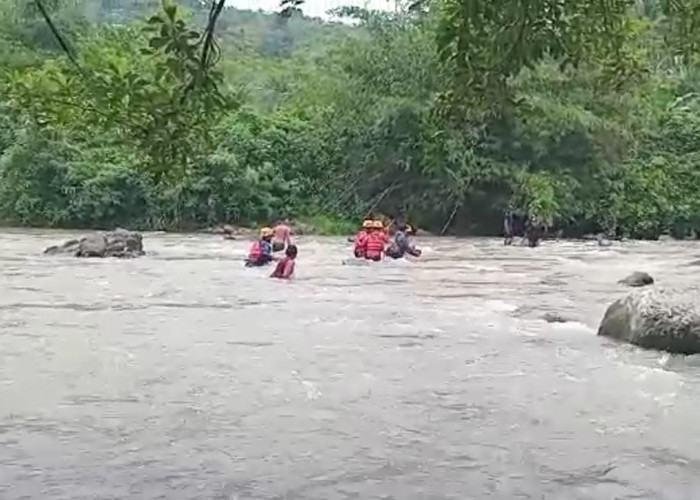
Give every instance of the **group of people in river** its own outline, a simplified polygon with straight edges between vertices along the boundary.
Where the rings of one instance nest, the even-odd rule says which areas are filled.
[[[381,261],[385,256],[394,259],[402,258],[407,255],[420,258],[421,251],[413,241],[415,230],[403,220],[399,219],[386,226],[382,220],[369,217],[363,221],[361,229],[352,240],[354,244],[354,256],[358,259],[364,259],[372,261]],[[245,262],[246,267],[258,267],[267,265],[273,262],[278,262],[270,277],[288,280],[293,276],[298,249],[292,240],[293,232],[289,219],[279,219],[273,227],[263,227],[260,232],[260,238],[252,244]],[[275,253],[284,251],[284,257],[278,258]]]
[[[267,227],[262,228],[260,232],[260,238],[252,244],[244,264],[249,267],[258,267],[268,265],[274,261],[278,262],[271,276],[272,278],[285,279],[289,279],[293,276],[298,249],[292,241],[293,232],[288,219],[280,219],[273,228]],[[284,258],[277,258],[273,253],[284,251]]]
[[[355,236],[349,239],[354,245],[353,251],[355,258],[372,261],[380,261],[384,258],[399,259],[407,256],[420,257],[422,252],[414,243],[415,230],[401,217],[387,224],[379,218],[368,216],[363,220],[361,228]],[[245,261],[245,265],[251,267],[264,266],[273,262],[278,263],[270,277],[288,279],[293,276],[298,249],[292,240],[293,232],[290,221],[286,218],[282,218],[272,227],[261,228],[260,238],[254,242]],[[503,229],[505,245],[511,245],[515,236],[523,237],[530,247],[536,247],[546,231],[544,225],[523,213],[509,208],[504,215]],[[284,257],[278,258],[275,253],[284,251]],[[600,246],[607,246],[607,241],[599,241]]]
[[[411,226],[404,221],[400,220],[386,226],[381,219],[366,218],[363,222],[361,229],[354,238],[354,256],[359,259],[364,259],[374,261],[381,261],[384,256],[394,259],[404,258],[407,254],[419,258],[422,252],[415,245],[411,237],[416,233]]]
[[[504,236],[504,246],[512,245],[514,237],[524,237],[529,247],[534,247],[538,246],[540,239],[544,236],[545,230],[544,225],[528,216],[528,214],[511,209],[508,209],[504,214],[503,230]]]

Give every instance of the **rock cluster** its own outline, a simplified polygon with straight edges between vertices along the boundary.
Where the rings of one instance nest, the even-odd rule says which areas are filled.
[[[70,255],[78,257],[95,257],[102,258],[106,257],[127,258],[132,258],[144,255],[143,246],[143,239],[141,234],[123,229],[115,229],[117,230],[101,233],[94,233],[86,236],[78,240],[70,240],[61,245],[51,246],[43,252],[48,255]]]

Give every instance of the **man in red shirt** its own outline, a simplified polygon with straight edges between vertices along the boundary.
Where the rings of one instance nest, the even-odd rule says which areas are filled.
[[[294,273],[295,265],[295,261],[298,251],[296,246],[292,244],[289,244],[286,249],[284,258],[279,261],[275,269],[271,275],[272,278],[285,279],[290,279]]]

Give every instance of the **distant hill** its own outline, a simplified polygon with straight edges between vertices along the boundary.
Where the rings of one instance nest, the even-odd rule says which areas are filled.
[[[350,33],[354,28],[342,23],[331,22],[295,14],[289,19],[281,19],[277,14],[260,11],[241,10],[234,7],[226,7],[219,18],[217,25],[217,32],[225,49],[236,48],[250,50],[269,57],[289,57],[299,48],[320,47],[337,36]],[[84,15],[90,22],[100,24],[120,24],[132,22],[146,17],[160,9],[160,0],[83,0]],[[198,25],[203,26],[207,23],[208,3],[197,0],[180,0],[175,3],[184,7],[193,13]]]

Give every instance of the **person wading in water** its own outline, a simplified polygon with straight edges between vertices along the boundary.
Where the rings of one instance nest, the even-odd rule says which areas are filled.
[[[274,237],[273,235],[272,245],[273,251],[276,252],[284,250],[286,246],[292,244],[291,236],[293,235],[293,231],[290,225],[290,222],[288,218],[284,218],[277,221],[277,222],[273,229]]]

